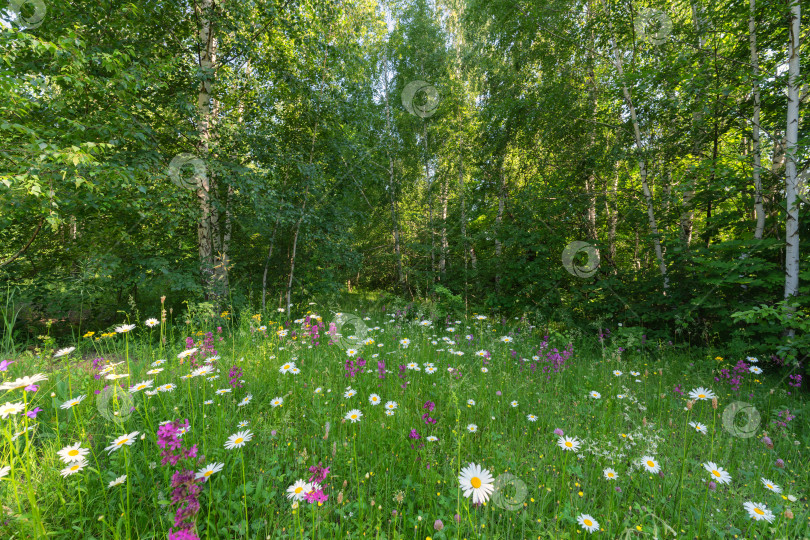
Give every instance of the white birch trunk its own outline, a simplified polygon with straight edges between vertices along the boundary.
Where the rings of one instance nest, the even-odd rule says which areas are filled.
[[[787,299],[798,295],[799,279],[799,212],[797,196],[797,174],[796,153],[798,140],[799,120],[799,106],[800,42],[800,24],[801,8],[798,0],[793,0],[790,9],[790,25],[788,55],[788,99],[785,154],[786,162],[786,207],[787,211],[786,222],[785,279],[784,297]]]
[[[643,147],[640,134],[640,130],[635,109],[629,91],[625,82],[622,61],[616,45],[615,38],[611,37],[611,41],[615,57],[615,63],[619,77],[622,81],[622,87],[624,96],[630,111],[631,119],[633,124],[635,140],[639,154],[639,170],[643,193],[645,198],[650,229],[653,239],[655,253],[663,279],[663,285],[666,292],[669,286],[669,281],[654,213],[652,195],[648,185],[646,165]]]

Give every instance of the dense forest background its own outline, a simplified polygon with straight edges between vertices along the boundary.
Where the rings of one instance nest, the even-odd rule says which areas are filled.
[[[30,341],[53,319],[54,328],[116,322],[135,305],[148,317],[158,313],[161,295],[176,312],[186,303],[207,302],[216,309],[289,310],[346,290],[386,291],[390,302],[427,301],[461,312],[524,313],[566,324],[643,327],[649,337],[704,344],[743,343],[784,359],[806,352],[807,250],[800,251],[799,239],[809,231],[804,181],[810,172],[808,53],[800,54],[808,34],[797,0],[614,2],[599,0],[284,0],[113,0],[62,2],[16,0],[4,5],[0,43],[0,279],[3,285],[5,332]]]

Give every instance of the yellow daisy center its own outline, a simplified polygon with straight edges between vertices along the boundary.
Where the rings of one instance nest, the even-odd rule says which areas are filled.
[[[357,419],[357,415],[356,414],[352,414],[354,415],[351,415],[351,419]]]
[[[69,456],[75,456],[79,454],[79,451],[75,449],[71,449],[68,453]]]
[[[478,477],[473,477],[470,481],[471,484],[473,488],[477,489],[481,487],[482,482],[481,481]]]
[[[210,471],[206,471],[203,475],[205,477],[211,476],[210,475],[214,472],[209,470]]]
[[[73,465],[70,470],[73,471],[77,470],[79,469],[79,465]]]
[[[573,446],[573,444],[569,441],[565,441],[565,443],[564,443],[566,447],[570,447],[569,448]]]
[[[297,494],[301,494],[299,493],[303,492],[303,488],[302,487],[298,487],[295,489],[295,493]]]
[[[770,484],[766,484],[766,487],[770,489],[773,489],[773,486]]]
[[[704,398],[707,396],[704,394],[699,394],[698,397],[700,398]]]
[[[655,463],[652,461],[649,460],[646,462],[648,466],[652,468],[655,467]]]
[[[716,476],[716,477],[720,477],[721,475],[720,471],[714,470],[713,469],[712,474]]]
[[[612,478],[613,476],[614,478],[614,474],[611,472],[609,472],[608,475],[608,477]]]
[[[120,446],[127,443],[130,439],[128,438],[126,438],[122,440],[117,442],[116,444],[119,446]]]
[[[236,444],[241,444],[244,440],[244,438],[240,437],[233,442]]]
[[[763,511],[760,509],[755,507],[754,510],[755,513],[759,515],[764,515],[764,511]]]
[[[593,523],[592,521],[588,519],[584,519],[583,521],[586,527],[590,527],[594,524]]]

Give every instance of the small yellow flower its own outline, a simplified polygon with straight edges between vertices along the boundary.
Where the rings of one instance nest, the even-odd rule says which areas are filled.
[[[642,531],[642,527],[639,525],[637,525],[636,528],[638,531]]]

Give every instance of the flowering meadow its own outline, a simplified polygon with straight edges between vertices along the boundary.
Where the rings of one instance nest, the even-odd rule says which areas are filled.
[[[802,538],[810,536],[807,400],[803,376],[776,368],[769,358],[730,358],[643,341],[627,347],[606,327],[592,337],[537,325],[527,318],[476,314],[462,320],[439,319],[414,310],[360,309],[338,314],[315,306],[295,320],[282,313],[230,314],[172,324],[164,315],[85,332],[70,344],[1,360],[0,424],[4,440],[0,457],[0,538],[229,538],[457,538]]]

